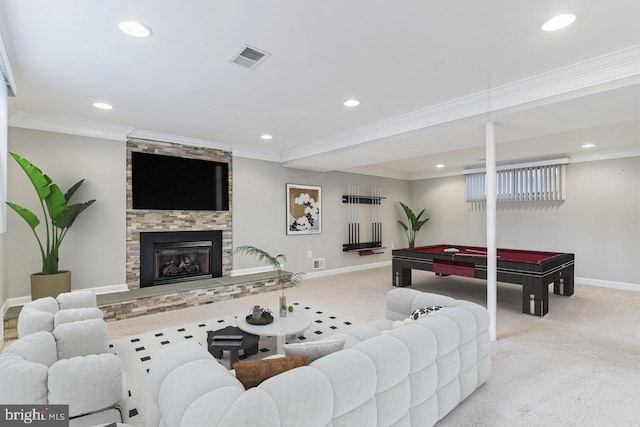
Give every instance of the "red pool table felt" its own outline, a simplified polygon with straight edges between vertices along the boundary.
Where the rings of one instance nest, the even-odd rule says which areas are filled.
[[[474,256],[479,257],[486,256],[486,248],[484,247],[439,244],[437,245],[418,247],[404,250],[410,251],[430,253],[438,253],[457,256]],[[561,253],[523,250],[505,249],[497,248],[497,255],[500,260],[507,260],[534,263],[538,263],[546,259],[561,255]],[[454,248],[459,249],[459,252],[444,252],[449,248]]]

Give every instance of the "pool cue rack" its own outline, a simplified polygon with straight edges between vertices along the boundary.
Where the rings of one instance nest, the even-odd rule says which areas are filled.
[[[383,253],[382,249],[386,249],[382,246],[382,200],[386,198],[382,196],[382,189],[378,187],[372,187],[370,196],[360,194],[359,186],[353,185],[348,185],[348,194],[342,196],[342,202],[348,204],[348,216],[347,220],[348,230],[348,243],[343,244],[343,252],[358,252],[360,256],[379,254]],[[360,205],[371,205],[370,211],[371,223],[371,241],[361,242],[360,223],[361,219]]]

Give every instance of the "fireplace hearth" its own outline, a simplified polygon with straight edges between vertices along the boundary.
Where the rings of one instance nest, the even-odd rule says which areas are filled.
[[[188,231],[148,232],[140,233],[140,286],[143,287],[222,276],[222,231],[216,230],[212,231]]]

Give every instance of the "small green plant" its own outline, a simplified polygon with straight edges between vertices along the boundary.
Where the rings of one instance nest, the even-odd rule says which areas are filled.
[[[414,248],[417,235],[422,227],[430,218],[420,220],[425,211],[424,209],[416,216],[412,210],[408,206],[401,202],[399,202],[403,209],[407,217],[408,223],[409,224],[405,224],[402,220],[398,220],[398,222],[404,230],[407,236],[409,248]]]
[[[297,287],[302,283],[305,273],[300,272],[289,275],[283,275],[282,264],[286,262],[286,257],[284,254],[280,254],[273,256],[261,249],[251,246],[246,245],[238,247],[235,251],[235,253],[242,253],[257,257],[259,262],[263,261],[267,266],[271,266],[278,273],[278,284],[280,284],[282,288],[282,295],[284,296],[285,285],[289,283]]]
[[[70,205],[68,204],[73,195],[83,183],[84,179],[79,181],[63,194],[59,187],[45,174],[38,168],[27,160],[14,153],[9,153],[22,168],[34,186],[42,208],[44,220],[46,237],[44,244],[41,238],[36,231],[36,227],[41,223],[40,219],[28,209],[10,202],[5,202],[24,219],[33,232],[40,249],[42,260],[42,273],[51,274],[58,274],[59,250],[60,246],[69,229],[81,212],[96,201],[90,200],[86,202]]]

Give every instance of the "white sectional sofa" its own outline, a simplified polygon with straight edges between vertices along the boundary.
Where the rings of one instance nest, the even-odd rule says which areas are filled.
[[[101,423],[121,422],[128,420],[128,391],[122,368],[122,362],[118,356],[108,352],[107,324],[101,319],[88,319],[58,325],[53,332],[45,331],[34,332],[20,338],[6,347],[0,355],[0,404],[42,405],[53,404],[69,404],[69,427],[86,427]]]
[[[330,338],[342,337],[346,339],[345,349],[325,356],[308,365],[279,374],[248,390],[201,346],[196,343],[182,344],[164,349],[156,356],[150,372],[146,413],[146,427],[197,426],[286,426],[427,426],[435,424],[488,379],[491,369],[487,310],[477,304],[403,288],[388,292],[386,318]],[[381,331],[391,329],[394,321],[404,319],[417,307],[447,306],[414,322],[381,335]]]

